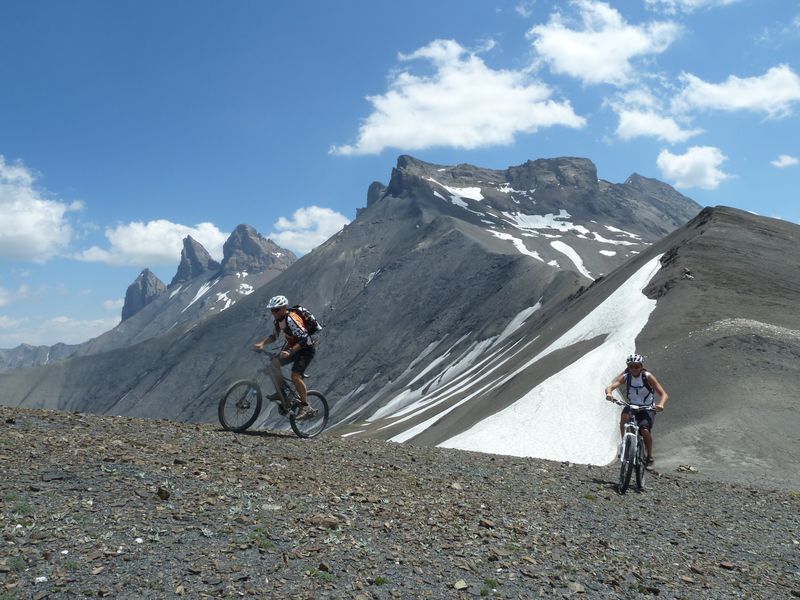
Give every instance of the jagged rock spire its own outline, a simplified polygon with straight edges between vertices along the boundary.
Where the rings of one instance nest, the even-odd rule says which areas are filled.
[[[177,271],[170,284],[170,287],[178,283],[188,281],[208,271],[214,272],[218,271],[220,267],[220,263],[212,259],[210,255],[202,245],[190,236],[187,236],[183,241],[183,248],[181,254],[181,260]]]
[[[127,290],[121,317],[123,322],[138,312],[148,304],[156,297],[166,290],[165,284],[153,273],[149,269],[145,268]]]
[[[242,271],[261,272],[271,268],[284,270],[296,260],[296,256],[290,251],[279,246],[269,239],[264,238],[250,225],[242,224],[237,226],[223,246],[223,258],[221,269],[224,274],[230,274]]]

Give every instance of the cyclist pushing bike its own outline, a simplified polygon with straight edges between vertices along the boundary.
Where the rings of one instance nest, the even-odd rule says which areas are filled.
[[[627,357],[625,371],[615,379],[605,390],[606,399],[612,402],[616,401],[612,394],[615,389],[626,386],[626,400],[629,405],[623,409],[620,420],[620,432],[624,436],[625,424],[631,419],[631,415],[634,411],[648,455],[647,468],[652,469],[654,465],[652,430],[656,412],[662,412],[669,399],[669,395],[655,376],[644,369],[644,358],[637,354],[632,354]],[[635,410],[635,407],[652,406],[652,410]],[[654,405],[656,393],[659,398],[658,403]]]
[[[272,368],[279,377],[282,365],[292,364],[291,373],[291,379],[297,391],[301,407],[297,419],[308,419],[314,417],[315,411],[309,406],[307,398],[307,388],[303,380],[303,374],[315,356],[315,340],[309,332],[301,314],[297,311],[289,308],[289,302],[285,296],[278,295],[270,299],[267,305],[272,314],[274,326],[274,331],[268,337],[254,345],[254,350],[262,350],[264,346],[274,343],[283,334],[286,341],[286,347],[272,362]],[[279,396],[277,390],[273,395],[267,396],[270,400],[277,400]]]

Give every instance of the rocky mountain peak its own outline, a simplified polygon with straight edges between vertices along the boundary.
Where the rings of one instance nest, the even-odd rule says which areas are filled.
[[[560,158],[529,160],[521,165],[508,168],[506,172],[508,177],[509,184],[516,189],[536,189],[562,187],[568,187],[594,191],[598,186],[597,168],[590,159],[575,157],[558,157]]]
[[[149,269],[145,268],[131,285],[127,288],[124,305],[122,311],[121,319],[124,321],[138,312],[148,304],[156,297],[166,290],[165,284],[153,273]]]
[[[183,241],[183,248],[181,254],[181,260],[177,271],[170,284],[170,287],[178,283],[189,281],[205,272],[216,272],[220,267],[220,263],[212,259],[210,255],[204,247],[190,236],[187,236]]]
[[[271,268],[283,270],[296,261],[296,256],[290,251],[279,246],[269,239],[263,237],[251,225],[241,224],[233,231],[223,247],[223,260],[220,268],[224,274],[231,274],[244,271],[261,272]]]

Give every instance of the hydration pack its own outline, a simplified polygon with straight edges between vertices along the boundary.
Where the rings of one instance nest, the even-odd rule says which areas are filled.
[[[643,367],[641,375],[644,387],[648,390],[649,394],[647,395],[654,395],[655,392],[648,379],[648,374]],[[628,369],[626,368],[624,372],[626,379],[626,395],[625,397],[627,401],[629,397],[630,386],[631,388],[632,375]]]
[[[300,305],[296,305],[288,309],[301,317],[303,324],[309,335],[313,335],[322,329],[322,326],[313,314],[306,308]]]

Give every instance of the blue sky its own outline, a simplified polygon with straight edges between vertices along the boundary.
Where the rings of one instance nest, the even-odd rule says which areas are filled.
[[[502,168],[532,159],[569,155],[592,158],[602,179],[621,183],[633,172],[667,181],[703,205],[723,204],[800,223],[797,189],[800,184],[800,3],[780,0],[475,1],[338,2],[58,1],[5,0],[0,13],[0,347],[84,341],[117,324],[125,289],[146,266],[168,283],[177,269],[182,238],[190,233],[220,259],[222,242],[237,224],[247,223],[295,252],[304,253],[354,218],[372,180],[387,182],[398,155],[406,153],[431,162]]]

